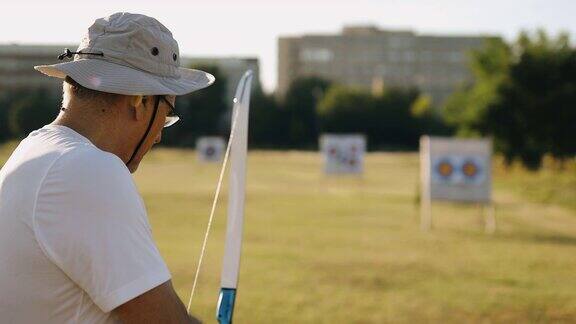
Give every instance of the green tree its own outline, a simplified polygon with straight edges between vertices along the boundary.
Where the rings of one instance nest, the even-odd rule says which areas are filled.
[[[322,133],[366,133],[371,123],[371,115],[375,101],[373,97],[369,92],[359,89],[339,86],[330,87],[323,99],[318,104],[318,114],[320,118],[320,128]]]
[[[266,148],[273,148],[286,147],[290,144],[289,131],[288,115],[286,110],[281,109],[280,105],[272,95],[268,95],[262,92],[261,89],[257,89],[251,94],[249,129],[249,139],[251,147],[256,146]]]
[[[19,91],[17,96],[14,96],[8,108],[8,124],[11,136],[19,138],[27,136],[30,132],[39,128],[49,123],[57,116],[59,109],[59,94],[43,89],[28,91]]]
[[[473,53],[471,63],[474,79],[473,83],[453,95],[443,111],[446,121],[457,128],[459,135],[472,136],[479,135],[492,136],[497,150],[503,153],[507,164],[519,159],[529,168],[539,168],[544,154],[549,154],[560,160],[576,155],[576,143],[574,133],[576,114],[576,52],[570,45],[568,34],[563,34],[551,39],[543,30],[531,34],[523,32],[514,44],[508,45],[499,40],[490,40],[483,49]]]
[[[497,147],[502,151],[509,163],[519,158],[527,167],[535,169],[540,166],[544,155],[548,153],[558,160],[563,160],[576,154],[576,137],[574,133],[576,126],[576,51],[570,47],[568,35],[564,34],[552,39],[547,36],[542,30],[533,35],[522,33],[517,42],[518,59],[510,67],[508,77],[498,89],[499,100],[488,106],[486,118],[482,126],[485,133],[494,135]]]
[[[0,92],[0,143],[7,140],[11,137],[11,132],[10,132],[8,120],[9,120],[9,109],[14,98],[11,94],[13,92],[5,91]]]
[[[181,121],[173,127],[167,128],[164,133],[162,142],[166,145],[175,146],[195,147],[195,141],[199,136],[214,135],[225,135],[229,128],[225,122],[226,113],[230,110],[225,98],[226,90],[226,80],[219,70],[216,66],[194,66],[193,68],[199,69],[208,72],[215,76],[216,82],[207,88],[183,96],[177,97],[176,106],[177,112],[181,117]]]
[[[318,137],[318,124],[316,111],[316,107],[318,103],[322,98],[330,85],[329,81],[316,77],[298,78],[292,83],[285,96],[283,107],[287,112],[287,116],[289,123],[289,135],[292,146],[311,146],[316,145]]]
[[[419,118],[415,116],[413,111],[421,99],[420,92],[416,89],[408,89],[390,88],[381,95],[375,98],[375,104],[369,120],[370,125],[368,132],[371,140],[381,147],[406,149],[407,148],[416,148],[422,131]],[[421,110],[419,113],[424,114]],[[422,110],[422,107],[417,107]]]
[[[477,136],[481,133],[480,129],[487,112],[489,106],[498,100],[498,89],[507,78],[512,58],[512,50],[505,42],[497,38],[487,40],[485,45],[482,49],[471,52],[470,63],[470,67],[473,77],[473,81],[469,84],[464,85],[463,88],[453,94],[449,99],[443,110],[443,117],[448,124],[456,128],[458,136]]]
[[[381,95],[375,96],[365,90],[335,86],[330,88],[318,106],[318,113],[322,132],[339,133],[361,133],[367,135],[370,148],[405,149],[412,149],[417,147],[419,138],[425,131],[424,126],[430,126],[426,123],[432,114],[427,111],[425,100],[420,96],[418,91],[414,89],[396,89],[392,88],[385,91]],[[414,110],[419,112],[420,116],[415,116]]]

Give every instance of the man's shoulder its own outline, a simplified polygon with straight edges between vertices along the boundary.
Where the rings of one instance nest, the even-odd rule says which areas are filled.
[[[83,145],[85,146],[76,146],[69,149],[62,153],[62,154],[54,164],[50,173],[55,176],[64,178],[69,181],[78,182],[83,182],[88,181],[94,184],[105,184],[112,185],[127,181],[133,182],[129,171],[121,159],[115,155],[111,153],[103,151],[93,146]]]
[[[130,174],[126,166],[119,157],[114,154],[101,150],[93,146],[87,145],[76,146],[69,149],[62,153],[62,155],[59,159],[58,163],[77,170],[78,171],[93,171],[97,172],[101,171],[118,173],[123,174]]]
[[[85,212],[86,216],[94,212],[111,216],[122,210],[125,215],[133,211],[136,215],[144,215],[144,207],[133,179],[127,168],[121,160],[113,154],[105,152],[93,147],[80,147],[69,150],[62,154],[50,170],[40,190],[39,197],[39,203],[45,203],[60,206],[56,208],[77,210],[90,208],[91,212]]]

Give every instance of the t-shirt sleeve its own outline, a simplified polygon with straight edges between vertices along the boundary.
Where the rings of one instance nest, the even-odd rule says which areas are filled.
[[[87,293],[98,307],[107,312],[157,286],[169,280],[170,274],[153,240],[145,209],[129,172],[120,159],[110,154],[91,148],[85,148],[66,153],[54,164],[46,176],[38,194],[33,225],[35,234],[40,246],[50,259],[69,277]]]

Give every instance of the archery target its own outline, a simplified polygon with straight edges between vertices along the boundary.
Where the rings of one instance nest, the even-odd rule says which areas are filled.
[[[486,174],[485,172],[487,169],[486,165],[490,162],[480,156],[469,156],[462,159],[462,163],[460,164],[462,179],[463,182],[469,184],[482,184],[486,179]]]
[[[421,142],[421,153],[423,194],[433,199],[484,202],[491,200],[491,168],[490,164],[492,147],[490,140],[459,139],[432,137],[422,137]]]
[[[366,149],[366,141],[364,136],[360,135],[342,135],[326,134],[321,136],[320,141],[320,146],[322,154],[324,158],[324,171],[328,174],[361,174],[363,171],[364,157]]]
[[[203,162],[218,162],[222,160],[224,153],[225,147],[225,143],[223,139],[219,137],[202,137],[197,140],[196,147],[199,160]]]
[[[432,163],[432,180],[437,183],[454,183],[456,180],[457,165],[456,167],[457,161],[451,156],[442,156],[435,159]]]

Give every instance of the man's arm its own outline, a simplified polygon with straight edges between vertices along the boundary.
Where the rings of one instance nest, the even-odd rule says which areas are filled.
[[[186,323],[187,324],[200,324],[200,321],[188,315],[186,309],[174,290],[171,281],[166,282],[123,304],[114,309],[113,312],[122,323],[127,324],[155,323],[178,324]]]

